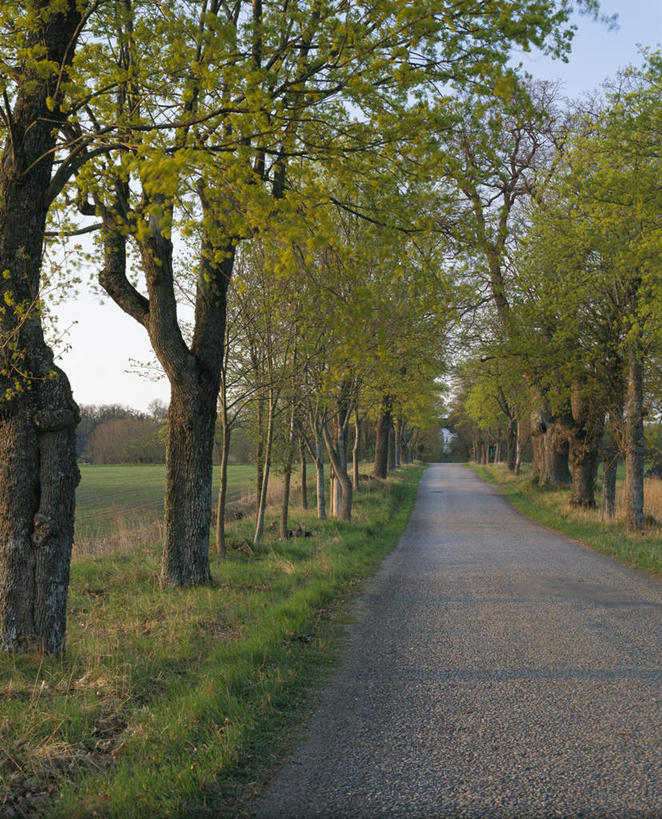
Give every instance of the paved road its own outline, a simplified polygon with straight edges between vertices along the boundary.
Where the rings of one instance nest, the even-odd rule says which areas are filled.
[[[662,817],[662,584],[524,519],[470,471],[456,465],[433,465],[425,472],[409,528],[358,604],[358,622],[352,627],[348,656],[325,695],[302,743],[258,808],[259,817],[502,816]]]

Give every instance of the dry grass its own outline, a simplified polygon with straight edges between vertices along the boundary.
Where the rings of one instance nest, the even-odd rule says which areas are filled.
[[[134,550],[163,540],[163,515],[152,512],[133,513],[118,511],[103,534],[94,535],[76,539],[74,543],[72,556],[74,560],[84,558],[106,556]]]
[[[106,521],[103,532],[89,533],[75,539],[72,556],[74,560],[92,557],[99,557],[131,552],[138,548],[143,548],[151,544],[163,542],[164,534],[163,513],[158,509],[145,507],[138,509],[117,509],[112,518]],[[245,491],[237,498],[226,505],[226,521],[249,516],[255,512],[255,492]],[[276,507],[282,503],[284,488],[283,479],[278,476],[270,477],[267,501],[268,507]]]
[[[644,480],[644,513],[652,518],[662,525],[662,479],[658,478],[649,478]]]

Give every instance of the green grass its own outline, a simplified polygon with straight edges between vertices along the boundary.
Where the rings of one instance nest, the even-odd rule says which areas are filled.
[[[582,542],[598,552],[618,558],[631,566],[639,568],[657,576],[662,576],[662,525],[649,517],[644,531],[640,534],[627,534],[622,518],[607,522],[601,522],[599,511],[575,509],[569,505],[569,489],[542,489],[532,483],[529,470],[524,470],[522,476],[516,477],[503,465],[480,466],[471,464],[471,468],[483,479],[497,486],[503,495],[519,510],[534,520]]]
[[[87,543],[119,535],[121,528],[135,530],[139,523],[143,525],[162,519],[165,478],[165,465],[81,465],[81,480],[76,495],[76,542]],[[254,465],[229,465],[228,470],[228,503],[235,502],[243,495],[254,491],[255,469]],[[219,479],[219,467],[215,466],[213,476],[213,493],[217,491]]]
[[[267,539],[258,554],[232,553],[226,562],[212,561],[213,587],[160,592],[157,581],[160,557],[158,545],[74,562],[72,567],[67,656],[61,660],[0,656],[0,816],[22,815],[146,817],[151,816],[243,816],[313,702],[314,693],[338,660],[346,612],[343,603],[395,544],[409,517],[421,469],[408,467],[386,483],[368,480],[357,495],[353,522],[317,521],[312,514],[293,509],[291,520],[312,530],[313,537],[287,540]],[[251,536],[251,519],[232,524],[230,540]]]

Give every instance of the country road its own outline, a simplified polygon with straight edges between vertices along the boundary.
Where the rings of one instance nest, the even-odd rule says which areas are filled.
[[[532,523],[511,508],[496,491],[460,465],[431,465],[423,476],[411,521],[399,544],[358,601],[347,654],[299,745],[255,811],[259,817],[422,817],[503,816],[662,817],[662,583]]]

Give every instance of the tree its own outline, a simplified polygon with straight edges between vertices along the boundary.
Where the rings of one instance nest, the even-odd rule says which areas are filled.
[[[513,77],[511,86],[498,95],[487,96],[470,93],[458,99],[450,123],[450,136],[435,153],[440,154],[442,190],[448,189],[455,211],[449,216],[442,211],[439,216],[440,226],[451,234],[467,276],[481,295],[488,290],[502,334],[523,350],[527,340],[522,336],[516,337],[517,329],[513,319],[513,303],[518,297],[517,271],[512,258],[522,226],[522,211],[532,195],[540,196],[551,170],[550,156],[556,144],[562,141],[564,127],[554,102],[554,89],[547,84],[520,84]],[[570,482],[568,463],[569,448],[564,422],[569,414],[569,405],[556,404],[553,396],[547,394],[535,370],[530,365],[532,358],[525,355],[520,358],[532,400],[531,430],[534,453],[534,477],[541,484],[564,485]]]
[[[36,0],[22,4],[5,4],[0,15],[3,37],[2,82],[5,102],[0,114],[5,138],[0,166],[0,421],[0,642],[4,650],[15,652],[41,650],[60,655],[65,646],[66,606],[74,516],[74,495],[79,476],[76,460],[75,426],[79,418],[66,375],[53,363],[53,354],[44,341],[39,302],[42,258],[48,210],[59,189],[59,181],[53,173],[58,137],[67,122],[67,77],[83,23],[84,3]]]
[[[538,299],[547,317],[553,316],[552,340],[558,354],[548,372],[564,381],[571,398],[573,424],[567,434],[575,452],[573,481],[582,481],[588,486],[583,493],[573,487],[573,503],[592,506],[592,480],[597,462],[597,444],[608,412],[612,428],[617,427],[624,407],[623,446],[626,463],[627,525],[632,530],[643,526],[644,395],[647,370],[660,345],[662,291],[659,274],[662,245],[659,223],[660,204],[658,143],[661,131],[659,100],[661,71],[659,55],[651,55],[648,66],[641,72],[626,72],[601,106],[577,119],[554,181],[540,204],[524,254],[552,273],[544,298]]]
[[[166,586],[208,582],[207,542],[210,513],[210,461],[215,403],[222,363],[226,292],[239,244],[290,212],[290,227],[281,222],[282,235],[296,222],[301,201],[290,182],[296,166],[311,160],[342,163],[353,154],[374,151],[374,126],[384,130],[383,140],[392,142],[412,129],[406,111],[416,109],[414,88],[430,81],[492,85],[504,71],[510,44],[548,46],[552,52],[563,51],[565,36],[561,30],[569,11],[567,3],[518,1],[478,7],[462,0],[450,9],[409,9],[407,3],[360,2],[348,10],[344,3],[292,2],[247,5],[239,1],[229,4],[215,4],[181,3],[153,14],[153,4],[123,2],[114,7],[116,64],[100,70],[97,50],[92,49],[87,76],[91,86],[109,74],[117,78],[118,94],[113,110],[93,111],[93,120],[118,122],[122,141],[84,181],[84,188],[103,220],[106,240],[106,263],[99,280],[114,300],[144,326],[171,383],[166,500],[166,530],[162,582]],[[200,269],[194,333],[189,345],[177,321],[172,233],[178,210],[191,213],[201,226]],[[126,237],[138,247],[147,296],[135,287],[126,273]],[[157,66],[165,66],[170,81],[163,83]],[[353,117],[349,106],[364,119]]]

